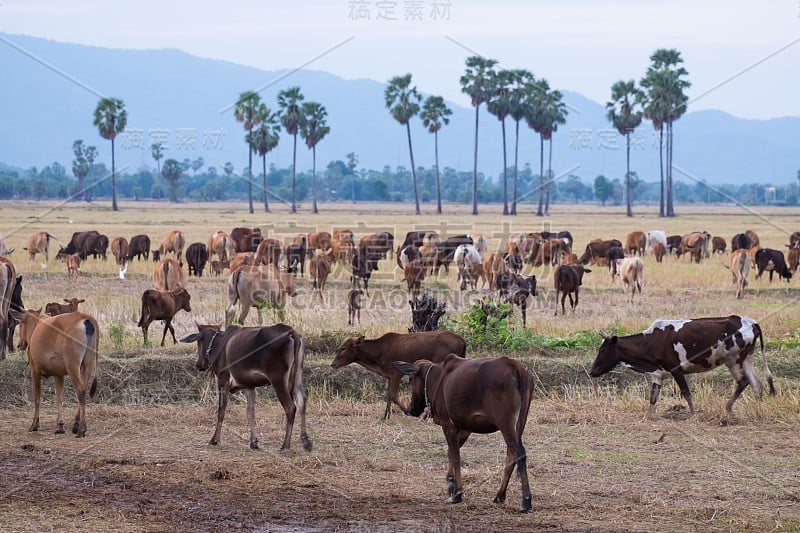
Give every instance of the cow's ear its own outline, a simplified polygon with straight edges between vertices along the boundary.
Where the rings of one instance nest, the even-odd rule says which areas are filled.
[[[613,335],[611,338],[611,343],[613,344],[617,344],[618,340],[618,336],[617,335]]]
[[[23,314],[13,309],[9,309],[9,314],[13,320],[17,323],[21,322],[23,318]]]
[[[401,361],[393,361],[393,366],[400,371],[405,375],[415,375],[419,373],[420,367],[414,364]]]
[[[358,336],[353,344],[356,346],[359,345],[364,342],[365,338],[363,335],[359,335],[361,336]]]
[[[182,343],[191,343],[196,342],[199,337],[199,333],[193,333],[185,336],[178,340]]]
[[[593,271],[590,269],[584,268],[584,273],[590,273]]]
[[[66,298],[63,299],[63,300],[68,303],[71,303],[71,300]]]
[[[78,303],[85,303],[86,300],[85,299],[81,299],[76,302]]]

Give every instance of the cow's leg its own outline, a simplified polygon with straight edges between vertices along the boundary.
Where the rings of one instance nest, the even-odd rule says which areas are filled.
[[[523,301],[521,305],[521,311],[523,322],[523,328],[527,327],[526,326],[526,311],[527,305],[526,301]]]
[[[448,470],[446,481],[446,488],[448,496],[452,496],[455,492],[455,485],[454,474],[453,469],[450,463]],[[468,438],[470,434],[469,432],[463,432],[459,434],[459,449],[461,448]]]
[[[691,414],[694,415],[695,413],[691,397],[691,393],[689,389],[688,384],[683,373],[682,369],[678,368],[670,372],[678,385],[682,395],[686,400],[688,404]]]
[[[575,297],[574,304],[572,304],[572,298],[570,297],[572,308],[573,313],[579,302],[579,288],[576,287],[575,292]]]
[[[76,385],[76,391],[79,404],[77,412],[73,423],[72,432],[78,438],[85,437],[86,429],[85,403],[87,384],[81,384],[80,386]],[[73,380],[73,384],[75,384],[75,380]]]
[[[63,401],[64,376],[54,376],[55,390],[54,402],[56,407],[57,415],[57,426],[55,432],[57,434],[65,434],[63,418]]]
[[[148,339],[147,340],[149,326],[149,322],[145,321],[142,325],[143,337],[143,346],[146,346]]]
[[[391,404],[394,403],[400,408],[403,413],[407,413],[407,407],[402,404],[399,399],[399,390],[402,374],[395,370],[393,374],[388,378],[386,400],[386,408],[384,416],[384,421],[389,419],[391,411]]]
[[[662,371],[656,371],[651,374],[652,376],[651,392],[650,397],[650,403],[648,411],[648,419],[653,419],[655,411],[655,406],[659,397],[663,378],[665,377],[666,373]]]
[[[165,346],[165,338],[168,330],[171,329],[171,318],[165,320],[162,334],[162,338],[160,346],[163,347]],[[174,337],[174,332],[173,334],[173,339]]]
[[[300,434],[302,445],[306,451],[312,451],[312,444],[307,432],[306,415],[306,396],[301,383],[294,385],[293,390],[294,401],[300,416]]]
[[[732,412],[733,405],[748,385],[753,385],[754,395],[760,400],[763,393],[763,386],[754,371],[751,356],[746,356],[741,366],[735,361],[726,361],[726,365],[729,369],[737,384],[736,388],[733,395],[725,407],[727,412]]]
[[[40,372],[31,368],[31,377],[34,394],[34,398],[35,404],[33,421],[29,429],[31,432],[39,430],[39,417],[41,401],[41,384],[42,376]]]
[[[219,442],[222,424],[225,414],[228,398],[228,388],[221,383],[218,388],[218,405],[217,420],[214,434],[209,442],[210,445],[217,445]]]
[[[460,448],[466,440],[470,433],[463,434],[452,428],[446,428],[444,432],[448,447],[448,452],[449,468],[447,480],[448,492],[449,496],[447,502],[453,504],[462,502],[463,496],[463,488],[461,474]]]
[[[270,380],[273,384],[274,390],[279,401],[284,410],[286,417],[286,428],[284,440],[280,450],[286,450],[290,449],[291,439],[297,408],[293,400],[289,390],[289,384],[283,379]]]
[[[254,388],[252,389],[246,389],[245,393],[247,401],[247,406],[246,410],[247,414],[248,427],[250,432],[250,441],[249,445],[252,450],[256,450],[259,449],[255,426],[255,413],[256,393]]]

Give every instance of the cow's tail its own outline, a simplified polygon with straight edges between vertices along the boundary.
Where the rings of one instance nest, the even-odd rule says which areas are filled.
[[[774,385],[773,377],[767,363],[764,346],[763,333],[759,324],[754,324],[754,328],[758,337],[760,344],[762,359],[764,365],[764,369],[767,380],[770,390],[770,395],[774,397],[776,393]]]
[[[235,312],[235,306],[239,299],[239,292],[238,290],[239,280],[242,273],[238,268],[230,276],[228,284],[228,306],[225,311],[226,323],[232,323],[232,319]]]
[[[147,311],[148,307],[147,303],[149,298],[148,297],[148,293],[149,292],[145,291],[142,296],[141,303],[141,311],[140,318],[138,322],[137,327],[142,327],[145,321],[145,314]]]
[[[99,329],[95,320],[86,317],[83,321],[84,330],[86,338],[84,357],[81,367],[82,371],[82,380],[88,387],[89,398],[94,398],[97,386],[97,378],[96,374],[97,368],[99,340]]]
[[[533,391],[532,377],[529,371],[519,363],[515,363],[515,367],[517,375],[517,381],[518,391],[520,398],[520,405],[516,428],[517,432],[517,456],[516,460],[517,468],[517,476],[526,469],[527,461],[527,455],[522,440],[522,436],[525,429],[528,417]]]

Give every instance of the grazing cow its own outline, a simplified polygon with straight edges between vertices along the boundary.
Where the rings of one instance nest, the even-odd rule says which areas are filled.
[[[536,276],[524,276],[514,273],[508,272],[499,274],[495,279],[495,287],[498,291],[501,297],[505,296],[506,301],[513,305],[517,305],[521,308],[521,312],[523,320],[523,328],[526,327],[526,320],[527,300],[530,295],[538,296]]]
[[[562,252],[559,258],[558,265],[578,265],[579,263],[578,256],[573,253],[569,253],[562,251]]]
[[[449,354],[453,353],[462,357],[466,356],[466,343],[462,337],[448,331],[434,331],[403,334],[390,332],[376,339],[365,340],[364,336],[347,338],[339,348],[331,366],[336,369],[353,363],[357,363],[387,380],[386,406],[384,420],[390,417],[392,403],[396,404],[405,413],[407,408],[400,403],[398,392],[403,373],[393,366],[393,361],[413,362],[422,357],[435,362],[441,362]]]
[[[586,247],[583,255],[579,259],[579,263],[583,265],[593,262],[597,258],[605,258],[608,251],[611,247],[622,247],[622,243],[618,239],[602,240],[598,239],[589,242]]]
[[[745,234],[750,240],[752,244],[752,246],[759,246],[760,244],[760,240],[758,235],[752,230],[747,230],[746,229]]]
[[[653,379],[648,414],[652,418],[663,379],[671,374],[688,404],[690,411],[694,415],[694,408],[685,375],[709,371],[725,363],[738,385],[726,408],[727,412],[731,412],[734,403],[748,385],[752,386],[757,399],[762,396],[762,385],[754,371],[753,356],[757,339],[761,344],[761,353],[771,395],[775,394],[772,376],[766,362],[762,331],[758,323],[752,319],[744,316],[731,315],[727,317],[680,320],[656,320],[642,333],[625,337],[609,336],[602,332],[603,342],[590,371],[591,377],[598,377],[608,372],[620,363],[638,372],[651,374]]]
[[[445,272],[449,274],[449,266],[454,260],[455,251],[459,246],[467,244],[472,246],[473,242],[470,236],[464,235],[449,236],[444,242],[436,243],[436,247],[438,251],[435,263],[435,275],[438,275],[440,266],[444,266]]]
[[[85,299],[78,299],[73,297],[69,299],[64,299],[67,305],[56,302],[47,303],[45,307],[45,314],[49,316],[56,316],[77,311],[79,303],[85,303]]]
[[[732,252],[729,257],[729,268],[733,278],[733,282],[736,286],[736,295],[737,299],[743,299],[744,289],[747,285],[747,277],[750,267],[750,258],[747,249],[739,249]]]
[[[416,299],[421,291],[421,283],[425,278],[426,266],[419,260],[414,260],[405,265],[404,270],[404,277],[411,295],[412,299]]]
[[[60,260],[68,255],[77,254],[83,261],[90,255],[96,257],[105,253],[104,249],[101,251],[103,243],[100,233],[94,230],[87,230],[89,231],[74,232],[67,246],[59,249],[56,258]],[[109,244],[106,239],[105,244]]]
[[[96,260],[100,256],[104,261],[107,260],[107,252],[109,244],[109,240],[106,235],[100,234],[96,239],[93,244],[92,248],[88,251]]]
[[[488,239],[482,234],[475,233],[470,236],[473,241],[475,248],[482,257],[488,250]]]
[[[618,265],[617,261],[625,258],[625,254],[622,248],[613,246],[607,250],[605,258],[607,262],[607,266],[611,272],[612,278],[612,282],[614,281],[616,276],[618,273]]]
[[[197,277],[202,277],[204,269],[209,258],[208,250],[203,243],[196,242],[189,245],[186,251],[185,257],[187,261],[188,271],[189,277],[193,274]]]
[[[210,262],[210,270],[211,276],[215,277],[221,275],[226,268],[230,268],[230,261],[224,261],[214,260]]]
[[[332,249],[335,257],[338,262],[344,265],[350,264],[350,262],[355,252],[355,246],[352,239],[343,238],[339,240],[334,239],[332,243]]]
[[[798,268],[798,263],[800,263],[800,248],[792,247],[787,252],[787,258],[786,262],[789,269],[792,273],[796,272]]]
[[[461,281],[460,290],[466,290],[468,281],[470,283],[472,290],[476,290],[478,278],[482,276],[485,288],[486,278],[482,268],[481,260],[481,256],[474,245],[465,244],[457,247],[454,253],[454,258],[458,271],[458,277]]]
[[[569,247],[566,240],[562,238],[555,238],[552,239],[537,241],[537,250],[536,255],[533,261],[533,266],[539,266],[547,264],[552,265],[556,265],[562,253],[569,253]]]
[[[284,323],[271,326],[255,327],[228,326],[223,332],[215,326],[198,326],[199,331],[179,339],[184,343],[196,342],[198,357],[196,365],[199,371],[212,371],[217,379],[219,399],[215,431],[208,444],[216,446],[219,442],[229,394],[243,389],[247,398],[247,415],[250,434],[250,449],[259,449],[255,428],[255,388],[271,385],[286,415],[286,429],[281,451],[290,449],[292,432],[296,415],[299,410],[301,430],[300,437],[305,451],[311,451],[312,445],[307,433],[306,420],[306,394],[303,383],[304,339],[293,329]]]
[[[151,242],[149,237],[143,234],[139,234],[132,237],[129,244],[129,254],[131,261],[135,257],[140,261],[144,256],[144,260],[149,260]]]
[[[726,253],[727,244],[724,238],[715,235],[712,239],[712,254],[716,253],[720,253],[722,254]]]
[[[335,242],[348,241],[354,245],[354,233],[349,229],[337,229],[333,231],[332,238],[332,243]]]
[[[744,233],[738,233],[731,238],[731,251],[735,251],[739,249],[743,249],[750,250],[753,246],[752,241],[749,236]]]
[[[397,251],[396,256],[396,260],[398,265],[402,270],[409,263],[420,259],[420,252],[419,248],[413,245],[409,245]]]
[[[667,240],[666,233],[661,230],[651,230],[646,233],[646,249],[652,251],[653,246],[657,243],[661,243],[665,251],[669,250]]]
[[[16,270],[14,265],[11,261],[4,257],[0,257],[0,360],[5,359],[5,352],[10,325],[9,314],[11,307],[13,294],[17,283]]]
[[[518,274],[521,272],[523,265],[523,261],[521,255],[518,253],[512,253],[503,253],[503,260],[507,266],[509,270],[513,272]]]
[[[682,235],[671,235],[666,238],[667,243],[666,248],[668,253],[670,254],[674,251],[678,257],[681,255],[680,246],[682,239]]]
[[[20,347],[27,350],[27,356],[30,369],[35,401],[34,418],[28,431],[38,431],[41,400],[41,381],[43,377],[53,376],[55,380],[55,401],[57,412],[57,434],[64,433],[64,424],[62,414],[62,401],[65,376],[69,376],[77,395],[79,406],[71,431],[78,437],[84,437],[86,432],[85,399],[88,391],[90,399],[94,397],[97,383],[96,370],[100,329],[95,318],[90,315],[78,312],[67,313],[53,317],[43,316],[36,311],[27,310],[21,313],[15,312],[15,318],[20,323]]]
[[[439,250],[437,246],[437,242],[432,244],[423,244],[419,249],[419,262],[426,268],[430,270],[431,275],[433,275],[438,259]]]
[[[161,291],[153,289],[148,289],[143,292],[141,300],[141,313],[137,326],[143,329],[143,346],[147,345],[149,325],[156,320],[164,320],[164,329],[160,346],[164,347],[167,330],[171,333],[174,343],[178,343],[171,323],[176,314],[181,310],[191,313],[190,300],[190,295],[184,288],[173,291]]]
[[[567,230],[563,230],[556,233],[548,231],[542,231],[540,234],[542,240],[546,240],[559,239],[565,243],[568,252],[571,253],[574,240],[571,233]],[[529,236],[532,234],[528,234]]]
[[[306,258],[308,251],[306,243],[306,236],[304,233],[297,241],[290,244],[286,247],[286,254],[287,265],[294,268],[299,265],[301,276],[304,276],[304,267]]]
[[[365,292],[361,289],[354,289],[349,290],[347,301],[348,301],[348,325],[353,325],[353,319],[357,317],[358,323],[360,326],[360,311],[362,307],[362,296]]]
[[[624,249],[624,251],[632,255],[637,255],[643,256],[647,245],[647,237],[643,231],[633,231],[627,234]]]
[[[226,323],[232,323],[235,313],[235,303],[240,302],[240,315],[237,321],[239,325],[243,325],[251,307],[255,307],[257,311],[259,324],[263,323],[262,308],[271,308],[276,309],[281,320],[283,320],[287,294],[292,297],[296,296],[296,288],[295,279],[291,272],[281,269],[274,265],[265,265],[263,266],[243,266],[232,272],[228,282],[228,304],[226,310]]]
[[[419,360],[415,363],[395,362],[396,368],[410,376],[412,399],[406,414],[419,417],[427,407],[434,422],[441,426],[448,446],[449,467],[447,477],[448,503],[461,503],[463,495],[460,449],[472,432],[484,434],[500,431],[506,444],[507,450],[500,487],[493,499],[493,503],[504,503],[510,477],[516,467],[522,486],[521,511],[528,512],[531,508],[531,495],[527,471],[527,456],[522,440],[532,399],[533,381],[531,374],[517,361],[506,357],[466,360],[451,354],[439,364],[426,360]]]
[[[366,247],[367,251],[374,257],[381,258],[392,257],[392,253],[394,245],[394,237],[392,233],[386,232],[379,232],[374,234],[363,236],[360,240],[358,247]],[[411,243],[405,243],[400,247],[402,248]],[[421,244],[414,244],[419,247]]]
[[[629,287],[631,291],[630,300],[631,305],[634,301],[634,297],[638,288],[639,294],[641,300],[641,288],[643,281],[643,272],[644,264],[640,257],[629,257],[628,258],[618,259],[616,262],[623,285],[624,293],[627,295]]]
[[[664,246],[661,242],[655,242],[652,247],[652,252],[657,262],[660,263],[662,262],[663,258],[667,254],[666,250]]]
[[[491,290],[495,285],[495,278],[501,273],[509,271],[509,267],[503,259],[502,254],[490,253],[485,256],[483,260],[483,268],[488,284]]]
[[[769,271],[769,281],[772,282],[773,272],[778,273],[780,279],[784,277],[788,283],[791,279],[792,273],[786,265],[783,253],[781,251],[767,248],[761,248],[755,253],[756,279],[760,278],[764,271]]]
[[[216,253],[220,261],[230,261],[235,253],[235,244],[231,237],[224,231],[216,231],[209,235],[207,247],[209,261]]]
[[[254,265],[255,263],[254,252],[241,252],[235,254],[233,259],[230,263],[229,268],[230,272],[232,273],[239,268],[243,266]]]
[[[696,231],[683,235],[680,246],[680,251],[681,255],[688,254],[696,263],[700,263],[701,259],[709,257],[709,244],[712,236],[707,232],[703,231]]]
[[[161,291],[175,290],[186,287],[186,274],[182,269],[182,263],[169,258],[159,260],[154,270],[152,276],[154,288]]]
[[[40,231],[29,236],[26,246],[22,249],[27,251],[30,261],[35,260],[36,253],[42,253],[45,257],[45,262],[49,262],[49,250],[50,240],[56,238],[44,231]]]
[[[23,312],[25,308],[21,299],[22,289],[22,275],[18,275],[16,280],[10,300],[9,312],[7,314],[8,325],[7,328],[7,337],[5,343],[8,351],[13,353],[14,349],[13,340],[17,322],[11,314],[12,310],[19,312]],[[4,354],[0,348],[0,360],[4,359]],[[3,342],[2,335],[0,331],[0,342]],[[0,327],[2,327],[2,319],[0,319]],[[4,284],[0,281],[0,286]],[[1,279],[3,274],[0,274]]]
[[[5,241],[1,233],[0,236],[0,256],[7,256],[13,253],[14,249],[8,249]]]
[[[369,298],[368,285],[372,272],[378,270],[378,262],[381,256],[370,251],[370,247],[366,245],[359,245],[351,262],[351,281],[354,288],[360,288],[360,280],[363,280],[365,293]]]
[[[578,304],[579,296],[579,288],[582,284],[582,278],[584,273],[590,273],[591,269],[585,269],[582,265],[574,266],[561,265],[557,267],[554,273],[554,284],[556,292],[555,301],[555,316],[557,316],[558,301],[559,293],[561,293],[562,316],[565,314],[565,300],[568,295],[573,313]],[[573,292],[575,296],[573,302]]]
[[[256,252],[262,239],[262,234],[260,228],[256,227],[252,228],[240,227],[236,227],[231,231],[230,236],[234,243],[235,244],[234,249],[236,253]]]
[[[185,243],[186,241],[183,232],[176,230],[169,230],[164,236],[158,250],[161,257],[165,256],[165,253],[174,252],[178,261],[180,261]]]
[[[123,237],[116,237],[111,242],[111,252],[114,256],[117,265],[123,265],[131,258],[129,241]]]
[[[312,254],[314,251],[319,250],[326,252],[332,248],[332,237],[330,233],[325,231],[320,232],[315,232],[307,234],[306,244],[309,254]],[[295,243],[299,243],[302,237],[306,236],[305,234],[296,235],[293,241]]]
[[[260,243],[255,254],[255,265],[266,265],[271,264],[276,266],[280,266],[282,255],[283,257],[283,247],[280,241],[274,238],[265,238]]]
[[[335,259],[332,250],[327,253],[320,252],[313,256],[309,262],[310,275],[313,281],[312,288],[318,290],[320,300],[324,302],[323,291],[324,291],[327,279],[331,272],[332,266]]]
[[[75,254],[64,256],[63,259],[67,269],[68,276],[72,282],[77,280],[79,276],[81,259],[79,255]]]

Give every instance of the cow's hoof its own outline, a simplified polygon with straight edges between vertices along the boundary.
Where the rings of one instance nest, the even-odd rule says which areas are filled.
[[[504,493],[502,494],[498,494],[494,497],[493,502],[493,503],[498,504],[504,504],[506,500],[506,494]]]
[[[81,438],[85,437],[86,433],[86,430],[84,429],[80,429],[82,430],[77,431],[75,435],[76,438]]]
[[[212,438],[213,439],[209,440],[208,444],[214,446],[218,445],[218,441],[216,439]]]
[[[532,499],[530,495],[523,497],[521,506],[520,511],[524,513],[525,513],[529,512],[532,508]]]
[[[463,493],[463,491],[459,491],[454,493],[448,498],[447,503],[449,504],[453,504],[462,503]]]
[[[303,435],[302,434],[301,439],[304,449],[308,452],[312,451],[312,443],[308,436],[307,435]]]
[[[64,434],[65,432],[63,421],[62,423],[58,423],[55,432],[55,434]],[[77,428],[73,428],[73,433],[75,433],[75,429]]]
[[[259,449],[258,442],[257,440],[254,440],[250,442],[250,449],[254,450],[258,450]]]
[[[73,434],[77,434],[79,431],[79,423],[76,421],[73,425],[71,429],[71,430]]]
[[[446,482],[446,488],[448,496],[452,496],[455,492],[455,485],[454,480],[452,476],[448,476]]]
[[[39,430],[38,424],[36,424],[31,426],[30,425],[29,432],[35,432]]]

